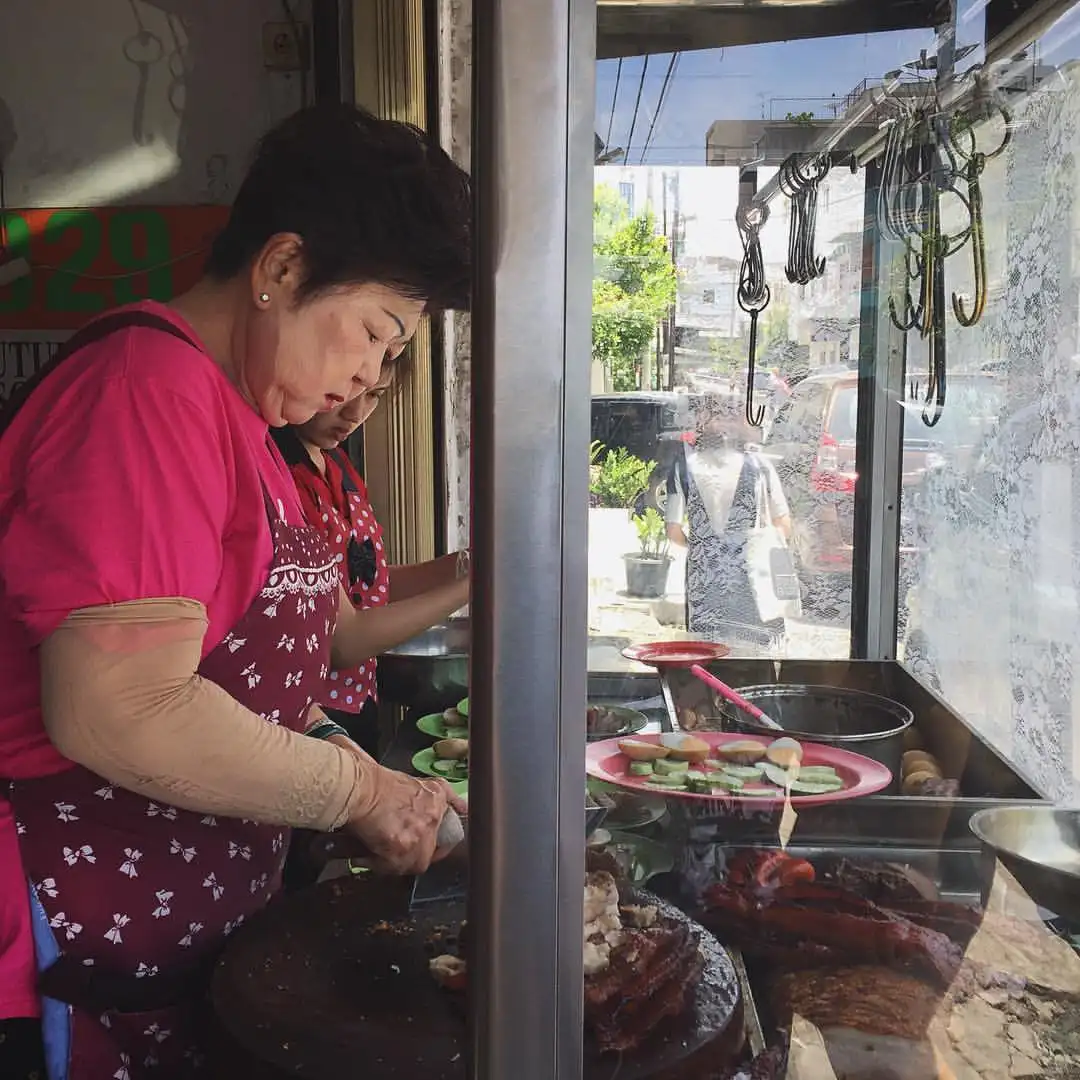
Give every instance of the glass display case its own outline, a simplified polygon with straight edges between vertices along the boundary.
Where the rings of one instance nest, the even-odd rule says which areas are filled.
[[[542,12],[490,7],[477,84],[490,142],[477,163],[495,291],[478,321],[475,360],[483,369],[474,422],[476,517],[490,593],[476,599],[472,682],[485,696],[474,720],[472,913],[486,953],[473,1004],[474,1076],[499,1075],[519,1047],[520,1023],[559,1025],[525,1037],[532,1076],[579,1075],[570,1059],[583,1047],[585,1076],[607,1063],[636,1076],[977,1077],[1074,1076],[1078,1072],[1080,856],[1072,667],[1080,621],[1075,598],[1075,296],[1074,60],[1080,15],[1071,4],[599,4],[594,87],[585,68],[592,40],[578,4]],[[622,655],[631,646],[676,641],[727,646],[703,666],[792,734],[795,750],[678,661],[655,672],[664,706],[640,732],[586,744],[591,794],[614,804],[588,840],[588,866],[612,871],[623,889],[622,935],[606,970],[622,1003],[612,1010],[586,942],[584,1038],[579,1003],[578,822],[563,815],[580,766],[582,681],[655,670]],[[630,922],[654,898],[665,933],[687,915],[701,936],[698,963],[667,942],[684,991],[675,993]],[[582,648],[580,458],[590,398],[587,614],[591,649]],[[524,937],[544,964],[529,986],[510,989]],[[513,109],[545,46],[556,46],[520,115]],[[510,873],[512,831],[523,827],[536,845]],[[544,553],[524,554],[522,537],[544,520]],[[580,232],[587,195],[592,195],[591,253]],[[539,178],[566,168],[556,195]],[[591,341],[585,342],[581,308],[591,299]],[[518,632],[526,654],[502,648]],[[560,246],[559,272],[542,264]]]
[[[322,1028],[323,1064],[352,1047],[365,1052],[365,1075],[597,1080],[989,1080],[1080,1077],[1080,851],[1078,694],[1072,673],[1080,655],[1080,411],[1077,407],[1080,4],[1042,0],[599,0],[476,0],[474,7],[474,168],[478,262],[472,311],[472,623],[442,628],[386,666],[405,714],[385,761],[467,784],[470,853],[397,890],[354,875],[324,886],[328,915],[295,931],[296,956],[332,939],[336,954],[319,969],[363,1014]],[[434,769],[443,739],[467,740],[467,763]],[[634,649],[676,642],[661,664]],[[370,960],[362,978],[350,966],[354,947]]]

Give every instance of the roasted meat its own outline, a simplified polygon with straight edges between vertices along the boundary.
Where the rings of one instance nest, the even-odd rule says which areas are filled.
[[[888,904],[889,910],[923,927],[944,934],[962,948],[966,947],[983,922],[984,914],[980,908],[945,901],[925,900],[910,900]]]
[[[656,906],[635,904],[621,905],[617,884],[609,872],[589,872],[585,882],[583,939],[585,1020],[602,1052],[633,1050],[652,1035],[663,1021],[685,1012],[698,986],[704,969],[699,932],[684,921],[660,915]],[[464,992],[467,981],[466,962],[445,951],[430,961],[431,974],[447,991]]]
[[[660,920],[648,930],[630,932],[609,972],[597,979],[587,979],[585,989],[585,1016],[602,1050],[620,1051],[634,1048],[646,1039],[662,1021],[683,1011],[702,974],[703,960],[699,948],[699,936],[684,923]]]
[[[729,885],[765,889],[815,881],[815,869],[808,861],[791,856],[782,851],[768,850],[747,850],[734,855],[728,863],[725,879]]]
[[[831,962],[845,957],[848,963],[905,964],[927,973],[946,986],[953,980],[962,960],[962,950],[945,935],[882,908],[846,890],[824,885],[796,885],[760,892],[716,884],[705,891],[700,921],[720,938],[752,955],[761,955],[762,945],[786,948],[798,955],[808,943],[829,949]]]
[[[908,866],[886,862],[855,860],[840,856],[817,860],[818,879],[857,894],[880,905],[889,906],[896,902],[939,899],[937,889],[933,882],[923,874]]]
[[[872,1035],[891,1036],[917,1041],[923,1039],[942,1001],[942,993],[913,976],[885,967],[867,965],[846,967],[822,971],[800,971],[779,976],[773,987],[772,1003],[781,1024],[788,1025],[793,1015],[802,1016],[821,1029],[848,1028]]]

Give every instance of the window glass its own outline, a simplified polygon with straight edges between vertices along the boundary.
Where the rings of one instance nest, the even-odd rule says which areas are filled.
[[[900,557],[908,587],[899,643],[903,662],[942,694],[992,744],[1057,798],[1076,798],[1080,756],[1074,721],[1080,702],[1080,606],[1080,397],[1077,392],[1080,337],[1076,312],[1078,215],[1076,164],[1080,94],[1076,63],[1078,14],[1074,9],[1030,51],[1003,103],[1008,111],[1011,139],[1002,153],[987,160],[981,180],[986,259],[986,311],[974,327],[961,326],[949,312],[946,347],[949,376],[944,414],[934,428],[922,420],[928,355],[917,335],[910,334],[909,379],[915,392],[905,406],[904,548]],[[948,285],[970,311],[977,288],[970,245],[948,260]],[[1000,146],[1005,128],[998,110],[971,132],[978,149],[989,154]],[[954,235],[966,226],[966,209],[953,197],[942,205],[942,228]]]

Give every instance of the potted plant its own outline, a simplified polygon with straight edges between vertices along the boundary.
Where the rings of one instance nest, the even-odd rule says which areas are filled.
[[[656,461],[643,461],[628,451],[620,448],[608,451],[598,442],[594,442],[590,449],[590,492],[591,504],[597,507],[615,509],[629,509],[633,507],[638,496],[647,488],[650,476],[656,468]]]
[[[666,594],[667,582],[672,560],[669,554],[665,519],[655,508],[650,507],[643,512],[631,516],[637,532],[640,547],[639,552],[623,555],[628,595],[641,598],[660,599]]]

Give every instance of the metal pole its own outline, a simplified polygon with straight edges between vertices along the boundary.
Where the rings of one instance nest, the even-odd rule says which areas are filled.
[[[879,101],[874,98],[873,91],[868,91],[866,102],[856,110],[845,116],[843,120],[834,125],[812,150],[807,152],[805,158],[811,158],[828,154],[839,145],[850,132],[868,120],[879,106]],[[759,206],[768,204],[780,192],[778,172],[755,194],[753,202]],[[881,89],[882,95],[890,95],[902,82],[897,74],[886,80]]]
[[[670,306],[667,323],[667,390],[673,390],[676,376],[676,338],[678,294]],[[679,173],[677,170],[672,178],[673,188],[673,211],[671,235],[671,255],[674,268],[678,271],[680,253],[679,248],[681,224],[679,180]]]
[[[860,323],[858,400],[856,430],[856,483],[853,534],[851,656],[856,659],[892,660],[896,654],[900,522],[905,376],[904,335],[891,324],[888,307],[891,265],[901,246],[886,239],[877,220],[879,168],[873,164],[866,169],[863,245],[871,245],[870,256],[863,258]]]
[[[583,988],[584,761],[587,639],[587,540],[595,16],[593,0],[474,0],[474,157],[477,259],[472,308],[473,350],[472,451],[473,561],[470,784],[470,1080],[580,1080],[582,1074]]]

